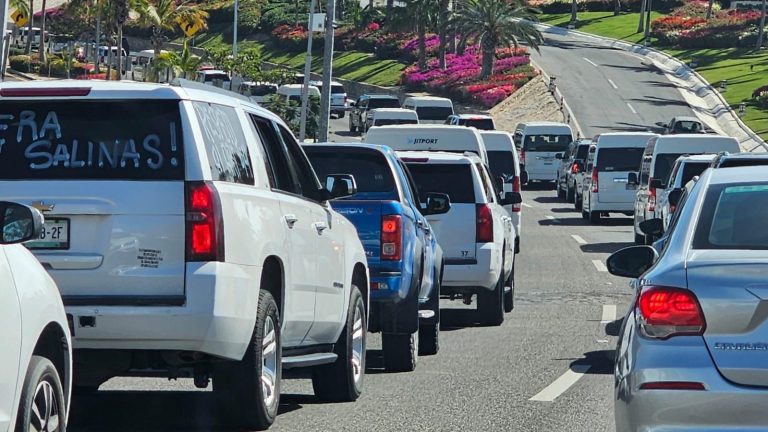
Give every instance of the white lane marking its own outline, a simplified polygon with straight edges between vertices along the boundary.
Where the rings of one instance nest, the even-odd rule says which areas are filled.
[[[555,217],[550,215],[546,215],[545,217],[550,220],[554,220],[555,218]]]
[[[613,80],[609,79],[607,80],[611,86],[615,89],[618,89],[618,87]]]
[[[597,271],[602,272],[606,272],[608,271],[606,266],[605,266],[601,260],[592,260],[593,265],[596,267]]]
[[[598,67],[598,65],[589,59],[585,57],[583,59],[595,67]]]
[[[572,238],[578,243],[582,245],[584,245],[588,243],[581,237],[577,235],[571,235]]]
[[[602,310],[601,324],[605,324],[610,323],[616,320],[617,310],[617,305],[603,305]]]
[[[631,104],[627,103],[628,108],[629,108],[632,113],[637,115],[639,113],[636,110]]]
[[[522,206],[529,208],[533,208],[533,206],[530,206],[532,205],[526,203],[522,203]]]
[[[591,365],[585,364],[572,365],[571,368],[548,386],[532,397],[528,400],[534,401],[552,402],[571,387],[591,368]]]

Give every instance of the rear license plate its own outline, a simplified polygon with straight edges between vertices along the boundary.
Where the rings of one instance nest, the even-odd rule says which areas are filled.
[[[626,190],[636,190],[637,188],[637,184],[626,184]]]
[[[25,246],[30,249],[69,249],[70,245],[70,235],[69,219],[61,219],[47,218],[45,222],[38,239],[26,242]]]

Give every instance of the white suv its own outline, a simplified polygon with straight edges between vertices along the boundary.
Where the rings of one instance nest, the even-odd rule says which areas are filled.
[[[9,202],[0,202],[0,327],[0,345],[3,349],[0,353],[0,431],[62,431],[66,429],[72,376],[72,354],[70,333],[63,305],[55,283],[31,253],[22,246],[14,245],[40,236],[44,219],[38,211],[26,206]]]
[[[172,86],[134,83],[62,82],[4,84],[0,88],[0,124],[0,188],[3,194],[37,205],[46,212],[45,228],[39,240],[28,244],[59,285],[68,314],[74,319],[75,386],[92,390],[111,377],[125,375],[194,377],[196,386],[204,388],[212,377],[214,393],[229,412],[223,417],[240,427],[267,428],[277,413],[282,368],[314,367],[313,383],[316,394],[325,399],[354,400],[359,396],[363,379],[368,290],[368,273],[365,254],[354,227],[327,204],[330,198],[355,192],[353,177],[332,175],[323,188],[294,137],[279,117],[232,93],[184,80]]]
[[[502,206],[520,204],[522,200],[519,193],[511,192],[505,193],[502,199],[481,159],[470,152],[464,155],[439,152],[398,152],[399,157],[405,162],[420,191],[449,194],[452,208],[445,214],[426,216],[443,250],[445,263],[441,295],[452,299],[461,298],[468,301],[476,294],[480,321],[488,325],[500,325],[504,320],[504,312],[511,312],[514,304],[514,248],[516,235],[511,216]]]

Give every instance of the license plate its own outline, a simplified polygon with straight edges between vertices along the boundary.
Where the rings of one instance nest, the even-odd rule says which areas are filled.
[[[636,190],[637,188],[637,184],[626,184],[626,190]]]
[[[38,239],[26,242],[25,246],[30,249],[69,249],[70,245],[69,230],[69,219],[56,219],[51,218],[46,219]]]

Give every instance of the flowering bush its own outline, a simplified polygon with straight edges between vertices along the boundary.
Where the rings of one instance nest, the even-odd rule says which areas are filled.
[[[732,10],[724,11],[716,10],[711,20],[705,20],[707,1],[689,0],[680,7],[674,10],[671,15],[653,20],[651,27],[653,36],[659,39],[662,44],[677,46],[684,48],[723,48],[753,45],[756,37],[756,26],[760,19],[760,12],[755,10]]]

